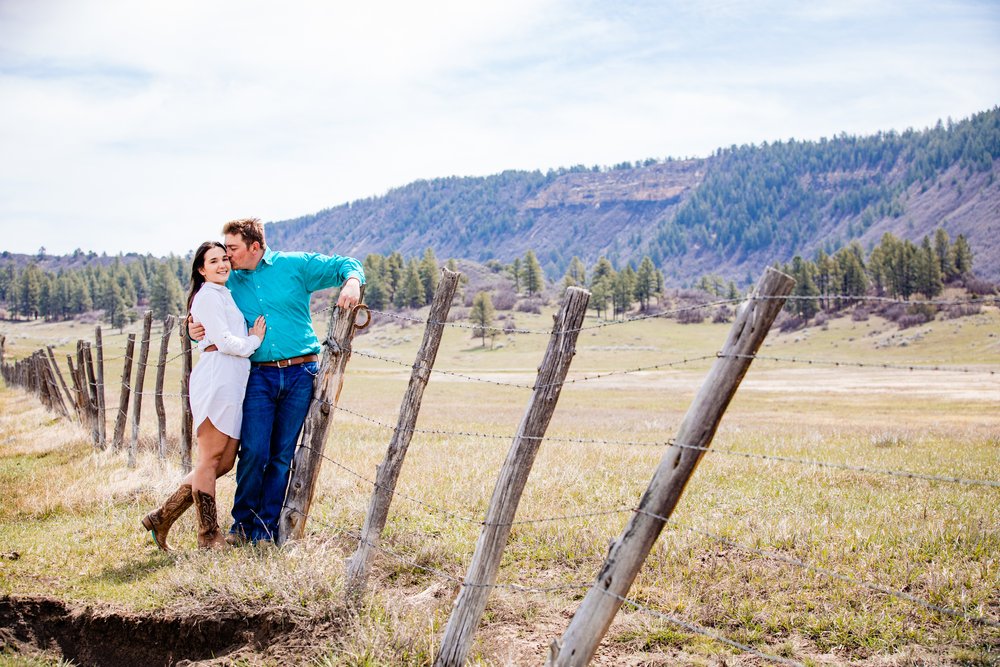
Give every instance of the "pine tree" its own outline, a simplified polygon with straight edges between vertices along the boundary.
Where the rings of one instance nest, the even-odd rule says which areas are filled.
[[[819,295],[819,291],[813,279],[815,268],[811,263],[804,260],[799,256],[794,256],[790,273],[796,282],[792,295],[803,298],[791,300],[792,307],[797,314],[805,320],[812,318],[818,311],[817,301],[812,298]]]
[[[644,256],[636,273],[635,298],[639,301],[641,310],[644,311],[648,310],[650,300],[656,292],[656,270],[651,259],[647,256]]]
[[[431,247],[425,249],[419,268],[420,277],[424,288],[424,303],[431,303],[440,278],[440,269],[435,255]]]
[[[149,305],[156,319],[161,320],[168,315],[178,315],[183,311],[182,298],[182,291],[179,281],[168,263],[161,263],[155,271],[150,287]]]
[[[522,264],[521,259],[516,257],[508,268],[509,273],[514,284],[514,290],[515,294],[519,294],[521,291],[522,275]]]
[[[408,263],[402,284],[396,293],[394,304],[398,307],[405,307],[418,308],[425,304],[424,295],[424,287],[420,277],[419,266],[415,258]]]
[[[964,276],[972,273],[973,254],[967,240],[963,234],[958,234],[952,247],[951,255],[956,277]]]
[[[544,279],[542,270],[535,254],[532,250],[528,250],[525,255],[523,266],[523,277],[524,289],[528,296],[540,293],[544,286]]]
[[[951,248],[950,238],[947,232],[944,228],[938,228],[935,233],[934,242],[934,248],[938,261],[941,275],[944,280],[951,280],[955,278],[955,270]]]
[[[591,290],[590,307],[596,311],[598,318],[606,310],[608,300],[612,298],[614,282],[616,273],[610,261],[606,257],[601,257],[591,270],[590,292]]]
[[[924,236],[917,258],[916,291],[923,294],[928,300],[937,296],[943,291],[942,277],[939,258],[928,236]]]
[[[485,348],[485,338],[492,324],[495,312],[489,292],[481,291],[475,295],[470,315],[470,319],[474,326],[473,335],[481,337],[482,345]]]

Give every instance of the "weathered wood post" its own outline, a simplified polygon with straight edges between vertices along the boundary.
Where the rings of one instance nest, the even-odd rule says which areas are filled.
[[[186,317],[178,328],[182,351],[182,371],[180,383],[181,391],[181,443],[180,448],[181,466],[185,474],[191,471],[192,467],[193,425],[193,416],[191,410],[189,398],[190,377],[192,370],[192,346],[188,333],[187,320]]]
[[[82,392],[80,390],[80,375],[76,372],[76,368],[73,364],[73,355],[67,353],[66,358],[66,366],[69,370],[69,379],[73,381],[73,399],[69,402],[73,405],[73,409],[76,413],[76,418],[80,420],[80,425],[85,427],[87,419],[83,412],[83,404],[81,401]]]
[[[5,338],[6,338],[4,334],[0,334],[0,366],[4,366],[5,344]]]
[[[130,332],[127,337],[121,382],[121,387],[118,410],[116,416],[112,445],[112,451],[120,451],[124,445],[124,435],[127,419],[130,390],[130,381],[136,335]]]
[[[38,361],[41,372],[45,379],[50,404],[53,409],[67,418],[71,417],[64,402],[58,385],[56,380],[55,373],[50,365],[48,355],[45,349],[40,349],[37,353]]]
[[[278,543],[282,544],[289,540],[299,539],[304,535],[305,525],[319,475],[325,443],[343,384],[346,366],[350,358],[352,342],[355,330],[355,318],[360,307],[346,309],[336,306],[332,310],[320,368],[314,385],[313,400],[305,421],[299,445],[295,453],[284,506],[279,518],[278,533]]]
[[[95,331],[96,365],[96,383],[98,434],[98,444],[101,449],[105,448],[107,444],[106,403],[104,375],[104,355],[102,333],[101,325],[97,325]]]
[[[28,358],[31,360],[32,370],[35,377],[37,395],[42,404],[51,411],[56,410],[50,391],[47,375],[43,366],[43,353],[40,351],[36,351]],[[47,365],[47,360],[44,364]]]
[[[83,347],[85,366],[85,374],[88,390],[88,401],[87,405],[90,416],[91,432],[94,448],[100,448],[100,430],[98,422],[99,413],[97,393],[97,384],[92,352],[92,345],[88,342],[84,342]]]
[[[533,392],[497,481],[471,563],[449,619],[435,666],[456,666],[464,664],[496,578],[502,556],[521,497],[535,458],[553,414],[574,354],[580,327],[586,313],[590,292],[571,286],[566,293],[564,304],[556,317],[549,344],[538,371]]]
[[[442,277],[438,284],[431,306],[422,343],[415,360],[408,387],[403,399],[397,423],[382,464],[377,467],[376,483],[363,526],[358,548],[348,565],[347,576],[347,595],[349,600],[358,600],[363,593],[374,553],[374,546],[378,543],[385,525],[392,498],[417,419],[424,391],[431,373],[447,319],[453,297],[458,285],[460,273],[442,269]]]
[[[169,338],[173,328],[175,318],[171,315],[167,315],[163,322],[163,326],[157,368],[155,387],[155,405],[158,421],[158,455],[161,460],[166,459],[167,447],[167,438],[166,415],[163,397],[163,390],[166,364],[169,342]]]
[[[132,396],[133,403],[132,412],[132,426],[128,460],[128,467],[136,466],[137,458],[143,385],[150,344],[152,320],[152,311],[148,310],[144,313],[142,338],[140,342],[140,352],[136,370]]]
[[[585,665],[589,663],[629,590],[640,568],[677,503],[706,448],[710,446],[717,428],[726,409],[781,308],[795,281],[790,276],[768,267],[754,294],[742,304],[724,346],[680,426],[675,439],[662,458],[635,512],[617,541],[613,543],[595,582],[585,597],[561,639],[552,643],[547,664],[556,667]]]
[[[48,358],[51,365],[62,389],[65,394],[66,400],[70,405],[74,405],[74,397],[65,381],[60,368],[59,368],[54,355],[53,346],[49,345],[46,348]],[[69,416],[68,411],[66,416]]]

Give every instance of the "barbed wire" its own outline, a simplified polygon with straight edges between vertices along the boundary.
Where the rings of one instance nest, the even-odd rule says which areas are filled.
[[[813,365],[831,365],[837,367],[875,368],[914,371],[933,371],[973,374],[984,374],[995,375],[998,371],[991,369],[979,369],[962,367],[909,365],[871,362],[857,362],[830,360],[816,360],[793,357],[784,357],[730,353],[726,354],[719,352],[716,356],[720,358],[736,358]]]
[[[776,552],[742,544],[725,537],[705,531],[674,521],[672,525],[713,540],[739,550],[748,552],[804,569],[808,570],[861,587],[919,605],[930,610],[979,624],[995,627],[1000,627],[999,623],[983,616],[971,615],[956,609],[940,606],[904,592],[852,577],[821,566],[813,565],[802,560]],[[671,524],[670,518],[639,508],[636,512]]]
[[[800,663],[765,653],[696,624],[649,608],[635,601],[614,594],[590,583],[570,584],[546,587],[532,587],[515,584],[481,584],[466,581],[441,570],[421,564],[386,547],[382,541],[376,542],[364,538],[360,533],[336,527],[312,517],[315,523],[332,530],[338,535],[342,535],[356,539],[359,543],[391,556],[407,566],[437,576],[461,587],[478,588],[503,589],[524,593],[551,593],[583,590],[593,588],[607,595],[617,598],[640,611],[652,614],[690,631],[710,638],[738,649],[781,664],[788,664],[803,667]],[[283,505],[283,507],[298,514],[307,520],[311,517],[296,508]]]
[[[339,535],[345,535],[380,552],[385,553],[399,560],[408,566],[439,576],[452,582],[461,587],[478,588],[503,589],[529,593],[549,593],[579,590],[590,587],[590,583],[571,584],[547,587],[531,587],[514,584],[504,584],[500,583],[486,584],[468,582],[438,569],[423,565],[384,546],[383,540],[376,542],[365,539],[360,533],[350,530],[339,528],[315,518],[285,504],[283,507],[298,514],[304,518],[309,519],[323,527],[331,529]]]
[[[676,446],[680,448],[744,458],[834,469],[906,478],[966,485],[1000,488],[1000,481],[987,479],[976,479],[909,471],[877,468],[844,463],[830,462],[735,450],[723,447],[708,447],[678,443],[673,439],[652,442],[605,439],[573,438],[554,436],[521,436],[525,439],[546,440],[554,442],[632,446],[663,447]],[[506,435],[411,428],[409,432],[422,434],[511,440],[513,436]],[[326,404],[386,429],[395,431],[398,427],[349,409],[326,402]]]
[[[492,522],[460,514],[398,491],[397,489],[383,485],[346,466],[323,452],[307,445],[301,445],[300,448],[309,450],[349,474],[371,485],[376,489],[384,489],[390,491],[392,494],[436,512],[464,522],[485,526],[509,526],[549,522],[618,514],[634,511],[633,506],[623,507],[610,510],[600,510],[567,515],[517,520],[509,522]]]

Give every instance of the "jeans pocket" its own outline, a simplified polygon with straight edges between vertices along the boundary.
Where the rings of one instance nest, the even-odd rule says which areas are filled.
[[[302,364],[302,369],[314,378],[318,375],[319,368],[317,362],[307,362]]]

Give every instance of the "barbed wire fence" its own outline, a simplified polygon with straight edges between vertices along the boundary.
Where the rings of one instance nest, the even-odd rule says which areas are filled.
[[[7,385],[20,386],[34,393],[49,408],[91,429],[95,447],[108,447],[106,436],[99,423],[107,423],[103,408],[104,362],[123,360],[122,393],[115,421],[125,424],[130,396],[133,404],[133,434],[129,460],[133,466],[142,397],[151,396],[160,404],[164,398],[180,399],[183,414],[189,415],[186,390],[163,392],[162,379],[165,367],[179,360],[190,368],[190,348],[172,356],[167,354],[170,325],[164,322],[159,359],[154,363],[148,361],[148,350],[154,338],[150,330],[151,314],[147,312],[139,342],[142,350],[132,376],[134,335],[130,333],[124,354],[106,357],[100,327],[96,327],[94,343],[78,341],[75,358],[66,355],[72,387],[65,383],[51,347],[9,364],[3,357],[3,339],[0,335],[0,368]],[[531,384],[504,381],[459,370],[440,369],[413,364],[362,349],[352,349],[352,354],[392,366],[453,377],[459,380],[539,392],[556,387],[673,368],[720,359],[904,371],[994,376],[997,369],[938,365],[919,365],[718,352],[638,367],[566,377],[556,382]],[[362,534],[324,523],[313,516],[285,506],[327,530],[357,539],[360,544],[463,589],[506,589],[526,593],[551,593],[592,589],[622,605],[778,664],[802,664],[728,638],[716,631],[619,594],[593,587],[593,581],[554,587],[537,587],[474,581],[419,564],[402,553]],[[524,435],[524,439],[592,445],[688,450],[699,457],[708,454],[802,466],[970,487],[1000,488],[1000,480],[892,469],[852,463],[808,459],[692,444],[671,439],[655,441]],[[972,624],[997,628],[1000,622],[983,613],[977,614],[926,600],[912,594],[716,534],[674,522],[670,524],[734,549],[894,598]],[[670,517],[634,506],[595,508],[558,515],[498,522],[434,504],[414,493],[388,488],[322,451],[312,452],[350,478],[446,518],[486,528],[541,523],[569,522],[616,515],[645,516],[665,524]],[[642,316],[562,330],[562,334],[625,325],[650,319],[675,317],[680,313],[734,305],[737,300],[719,300]],[[420,429],[410,426],[409,435],[510,441],[514,435],[442,429]],[[394,435],[408,429],[363,412],[327,401],[323,404]],[[388,319],[478,331],[483,327],[457,322],[422,320],[399,313],[371,310],[372,315]],[[553,335],[553,331],[507,328],[495,330],[506,335]],[[158,379],[155,391],[144,390],[142,376],[149,368],[157,368]],[[983,300],[931,300],[918,303],[930,305],[983,305]],[[159,456],[164,457],[165,417],[158,408]],[[190,465],[191,437],[181,445],[182,459]],[[117,425],[112,449],[123,448]],[[852,298],[856,301],[895,301],[879,297]],[[187,336],[185,327],[179,327],[180,336]],[[764,301],[775,297],[752,297]]]

